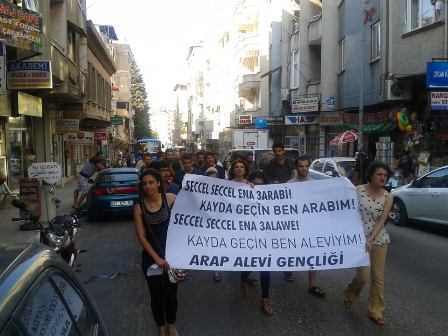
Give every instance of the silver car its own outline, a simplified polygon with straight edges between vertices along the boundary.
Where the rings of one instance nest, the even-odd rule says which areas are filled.
[[[408,220],[415,220],[448,225],[448,166],[444,166],[428,173],[406,185],[397,188],[392,191],[394,202],[390,217],[393,223],[400,226],[407,225]]]
[[[332,157],[330,158],[320,158],[313,161],[310,166],[310,169],[316,172],[325,174],[331,177],[340,177],[344,176],[351,171],[355,167],[356,161],[354,158],[348,157]]]

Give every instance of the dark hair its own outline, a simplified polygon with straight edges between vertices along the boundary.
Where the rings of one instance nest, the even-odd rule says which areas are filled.
[[[386,170],[387,174],[387,178],[389,179],[392,174],[392,171],[390,167],[386,164],[382,162],[376,161],[372,161],[374,162],[371,162],[367,169],[366,173],[367,181],[370,183],[374,174],[376,170],[381,168],[382,169]]]
[[[193,160],[193,155],[190,153],[184,153],[182,157],[182,161],[189,160]]]
[[[263,171],[261,170],[255,170],[248,176],[248,180],[249,182],[253,182],[254,180],[258,178],[263,180],[264,185],[265,184],[267,183],[265,175]]]
[[[145,157],[149,157],[148,156],[152,158],[152,154],[148,152],[146,152],[143,154],[143,158]]]
[[[204,154],[204,157],[210,157],[210,156],[214,157],[214,153],[210,151],[206,151]]]
[[[274,148],[279,148],[283,150],[284,150],[284,146],[283,143],[279,142],[274,142],[274,144],[272,146],[272,150],[276,149]]]
[[[298,162],[301,161],[307,161],[310,166],[311,162],[311,161],[309,157],[307,156],[302,155],[302,156],[297,157],[294,162],[295,166],[297,166]]]
[[[200,154],[201,155],[205,156],[205,155],[204,151],[200,150],[202,151],[199,151],[195,154],[197,158]]]
[[[247,162],[243,160],[238,159],[233,161],[229,170],[228,177],[229,175],[229,180],[233,180],[235,178],[234,169],[236,165],[236,164],[241,163],[243,164],[245,168],[245,172],[244,177],[246,178],[248,174],[248,166]]]
[[[102,151],[98,151],[95,156],[98,157],[104,154],[103,153]]]
[[[164,190],[162,184],[162,179],[160,174],[156,169],[150,168],[149,168],[142,173],[139,178],[138,190],[139,194],[139,198],[141,199],[145,197],[142,186],[142,182],[144,177],[149,175],[155,179],[156,181],[160,183],[159,192],[159,193],[164,194]]]
[[[170,161],[163,159],[164,160],[159,160],[158,162],[157,169],[166,168],[171,168],[171,164]]]

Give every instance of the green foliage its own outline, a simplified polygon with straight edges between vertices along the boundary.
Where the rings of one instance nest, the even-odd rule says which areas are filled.
[[[153,137],[153,133],[150,128],[149,105],[147,99],[147,94],[145,84],[139,68],[134,59],[132,59],[131,64],[130,70],[131,74],[131,84],[132,106],[135,112],[134,119],[134,137],[137,138],[149,137]]]

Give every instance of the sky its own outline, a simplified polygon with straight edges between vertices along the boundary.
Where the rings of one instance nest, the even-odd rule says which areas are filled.
[[[144,79],[149,99],[149,104],[152,109],[171,107],[173,103],[172,96],[175,84],[187,82],[186,59],[189,46],[194,45],[205,38],[223,17],[228,17],[230,0],[173,0],[167,1],[145,0],[87,0],[87,17],[96,24],[104,24],[113,25],[120,41],[130,44],[131,48]]]

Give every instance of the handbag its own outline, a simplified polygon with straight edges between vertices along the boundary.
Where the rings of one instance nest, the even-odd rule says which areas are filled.
[[[168,267],[166,271],[168,276],[169,281],[174,284],[186,281],[188,278],[187,274],[185,270]],[[144,203],[140,200],[140,206],[144,220],[147,224],[146,226],[153,239],[156,244],[156,246],[159,251],[159,255],[165,258],[164,253],[162,253],[162,250],[157,238],[153,232],[150,225],[149,220]],[[163,205],[167,210],[170,217],[171,211],[168,205],[165,194],[162,194],[162,199]]]

